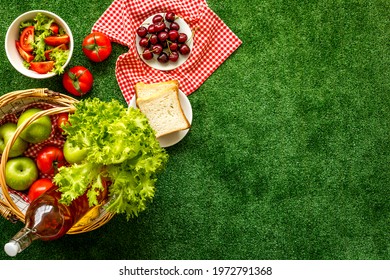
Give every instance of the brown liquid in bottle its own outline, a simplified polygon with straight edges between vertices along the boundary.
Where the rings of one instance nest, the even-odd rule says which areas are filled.
[[[61,192],[57,191],[57,187],[53,187],[45,193],[33,201],[27,210],[25,217],[25,227],[18,232],[4,247],[5,250],[8,255],[13,256],[27,248],[34,240],[39,239],[46,241],[53,240],[61,237],[67,233],[69,229],[91,209],[89,206],[87,196],[83,195],[75,200],[68,206],[61,203],[59,201],[61,197]],[[104,199],[106,194],[100,196],[100,202]]]
[[[44,240],[53,240],[61,237],[90,209],[87,198],[85,195],[73,201],[71,205],[67,206],[58,202],[62,194],[55,188],[54,187],[31,203],[26,213],[26,223],[25,227],[32,229],[39,239]]]

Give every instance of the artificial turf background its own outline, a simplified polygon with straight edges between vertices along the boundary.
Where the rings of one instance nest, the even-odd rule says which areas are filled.
[[[166,170],[160,177],[154,202],[138,218],[127,222],[124,216],[117,216],[106,225],[90,233],[66,236],[59,240],[45,243],[37,241],[16,259],[390,259],[390,217],[389,213],[390,167],[390,68],[390,2],[385,0],[306,1],[276,0],[209,0],[208,4],[243,41],[242,45],[190,98],[194,116],[192,130],[182,142],[168,149],[170,160]],[[111,0],[69,1],[0,1],[0,43],[2,47],[9,24],[20,14],[31,9],[46,9],[58,14],[67,21],[73,32],[76,48],[70,66],[83,65],[90,68],[96,80],[90,96],[108,100],[116,98],[125,104],[115,78],[115,61],[118,56],[127,51],[125,47],[114,44],[113,52],[109,60],[100,64],[92,64],[82,55],[81,43],[95,22],[110,4]],[[47,80],[34,80],[24,77],[13,69],[4,51],[0,53],[0,94],[20,89],[45,87],[64,93],[60,77]],[[6,242],[23,226],[0,219],[0,245]],[[0,259],[9,259],[1,249]]]

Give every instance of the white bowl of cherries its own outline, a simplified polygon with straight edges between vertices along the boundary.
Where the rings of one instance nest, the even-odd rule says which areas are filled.
[[[193,45],[193,35],[192,31],[185,20],[171,12],[159,13],[151,16],[144,21],[136,30],[136,48],[142,60],[151,67],[161,70],[171,70],[176,68],[183,64],[190,56]]]

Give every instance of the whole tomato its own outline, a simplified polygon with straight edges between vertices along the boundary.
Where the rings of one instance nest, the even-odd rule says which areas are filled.
[[[66,163],[62,149],[59,148],[55,146],[49,146],[46,146],[40,150],[36,158],[37,166],[38,168],[42,173],[51,175],[57,173],[59,167],[63,166]]]
[[[109,38],[104,34],[100,32],[93,32],[85,37],[82,44],[82,49],[85,55],[92,61],[96,62],[100,62],[108,58],[112,50],[111,42]]]
[[[30,202],[31,202],[51,188],[53,186],[53,182],[49,179],[45,178],[43,178],[35,181],[30,187],[28,193],[28,198]]]
[[[69,119],[69,114],[67,113],[62,113],[58,114],[57,122],[56,122],[58,130],[62,133],[65,131],[61,128],[65,125],[68,125],[69,124],[68,117]]]
[[[93,83],[93,76],[90,71],[86,68],[82,66],[77,66],[73,67],[68,71],[64,73],[62,82],[65,89],[70,93],[76,96],[82,96],[89,92],[91,90]]]

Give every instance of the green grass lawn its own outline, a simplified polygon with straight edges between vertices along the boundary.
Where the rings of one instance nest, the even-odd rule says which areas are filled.
[[[194,114],[193,125],[188,135],[178,144],[167,149],[170,159],[166,171],[159,177],[155,199],[139,217],[129,221],[119,215],[102,227],[90,233],[66,236],[56,241],[37,242],[16,258],[21,259],[318,259],[390,259],[390,209],[389,205],[390,185],[390,74],[390,2],[381,0],[363,1],[279,1],[208,0],[208,4],[244,43],[196,92],[189,96]],[[1,0],[0,39],[2,46],[8,26],[22,12],[33,9],[45,9],[55,12],[68,22],[73,32],[76,46],[71,64],[89,66],[95,77],[94,87],[89,96],[109,100],[113,98],[125,103],[115,78],[115,59],[128,49],[114,43],[111,59],[99,64],[90,63],[81,52],[81,41],[112,1],[32,1],[10,5],[5,0]],[[47,80],[32,80],[17,73],[6,58],[5,52],[0,52],[0,82],[1,94],[25,88],[46,87],[64,93],[60,77]],[[2,219],[0,223],[0,244],[6,243],[22,226]],[[0,251],[0,259],[8,259],[4,252]]]

